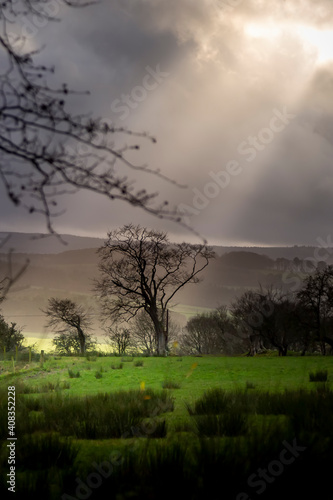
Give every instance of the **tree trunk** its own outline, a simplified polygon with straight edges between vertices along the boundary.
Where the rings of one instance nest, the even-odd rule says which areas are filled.
[[[77,331],[79,339],[80,347],[80,352],[83,356],[85,353],[85,336],[83,330],[79,327],[78,326]]]
[[[159,315],[157,310],[152,310],[148,311],[147,311],[150,316],[152,321],[154,325],[156,341],[157,351],[157,355],[160,356],[165,356],[166,354],[166,339],[163,321],[164,317],[164,312],[162,312],[162,317],[160,320]]]

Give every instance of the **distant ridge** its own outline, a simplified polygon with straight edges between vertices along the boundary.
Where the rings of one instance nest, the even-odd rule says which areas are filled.
[[[102,238],[68,235],[66,234],[60,235],[61,240],[57,237],[53,235],[33,233],[4,232],[0,232],[1,239],[10,234],[10,237],[6,244],[0,248],[0,253],[5,253],[12,249],[14,253],[39,254],[57,254],[68,251],[75,250],[93,249],[101,247],[107,238]],[[271,259],[284,258],[291,260],[296,257],[301,259],[310,258],[314,258],[316,246],[274,246],[270,247],[252,246],[215,246],[211,246],[218,256],[233,252],[250,252],[265,255]],[[332,261],[333,253],[333,249],[330,249],[330,262]],[[62,243],[62,239],[66,244]]]
[[[73,250],[78,250],[92,248],[97,248],[103,245],[105,240],[101,238],[76,236],[72,235],[60,235],[61,240],[57,237],[53,235],[49,235],[34,233],[0,232],[0,236],[1,240],[8,235],[10,236],[7,242],[0,248],[0,252],[3,253],[8,252],[11,248],[14,253],[45,254],[55,254]]]

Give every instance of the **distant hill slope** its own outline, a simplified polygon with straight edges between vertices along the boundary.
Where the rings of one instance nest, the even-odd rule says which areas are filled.
[[[12,232],[10,233],[0,232],[0,239],[10,234],[9,240],[4,247],[0,247],[0,252],[4,253],[11,249],[16,253],[41,254],[56,254],[65,252],[70,250],[93,249],[102,246],[107,237],[103,238],[85,237],[70,235],[60,235],[61,239],[67,244],[62,243],[57,236],[33,233],[22,233]],[[314,256],[316,247],[308,246],[295,246],[289,247],[263,247],[255,246],[251,247],[233,246],[211,246],[218,256],[233,252],[244,252],[264,255],[272,259],[285,258],[291,260],[296,257],[302,259]]]
[[[43,254],[50,254],[61,253],[70,250],[78,250],[90,248],[97,248],[103,245],[105,240],[100,238],[75,236],[71,235],[61,235],[61,240],[57,237],[53,235],[43,235],[35,233],[8,233],[0,232],[0,238],[2,239],[8,235],[10,236],[5,245],[1,248],[0,252],[6,252],[11,249],[16,253]]]
[[[7,320],[17,322],[27,332],[44,332],[45,318],[40,310],[45,308],[49,297],[71,298],[86,307],[92,308],[97,325],[99,317],[99,307],[93,291],[94,281],[98,276],[98,261],[97,248],[103,244],[104,240],[96,238],[84,238],[73,236],[64,236],[69,244],[65,247],[57,240],[48,238],[31,241],[31,235],[14,233],[8,247],[17,245],[16,250],[12,257],[13,271],[17,270],[29,258],[30,264],[8,295],[7,300],[1,305],[1,309]],[[291,266],[287,272],[288,277],[302,275],[301,269],[293,266],[293,258],[303,259],[307,257],[313,258],[316,250],[310,247],[274,248],[214,247],[217,256],[201,274],[202,281],[195,285],[189,285],[180,290],[175,299],[181,310],[186,306],[209,308],[214,308],[222,304],[228,305],[248,288],[256,289],[260,283],[264,287],[268,285],[287,287],[286,269],[276,264],[275,259],[290,260],[285,262]],[[8,255],[3,247],[0,251],[0,276],[4,276],[8,269]],[[31,252],[22,253],[22,248],[31,248]],[[332,257],[326,262],[332,265]],[[42,247],[46,249],[45,253],[41,252]]]

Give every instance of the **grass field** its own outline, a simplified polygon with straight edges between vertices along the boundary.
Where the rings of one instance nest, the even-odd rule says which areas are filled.
[[[193,500],[209,497],[249,500],[259,496],[239,496],[250,472],[274,458],[286,440],[293,442],[294,436],[310,450],[307,461],[300,460],[293,470],[298,479],[320,465],[317,475],[333,465],[333,438],[326,436],[333,418],[333,358],[317,356],[305,357],[293,356],[280,358],[273,354],[260,357],[170,357],[166,358],[64,357],[47,356],[43,364],[20,362],[13,366],[12,361],[2,361],[0,380],[3,398],[8,386],[15,386],[17,393],[17,425],[19,453],[21,463],[17,479],[22,491],[28,489],[35,498],[60,498],[65,500],[84,497],[75,490],[77,474],[84,478],[91,471],[92,463],[102,463],[113,451],[125,461],[113,476],[113,494],[103,486],[90,489],[93,498],[112,498],[119,500],[130,498],[171,498],[170,485],[161,490],[161,481],[181,479],[181,498]],[[51,475],[39,455],[63,457],[51,465],[59,476],[57,484],[49,485]],[[327,370],[328,380],[325,384],[310,382],[308,373]],[[226,496],[214,496],[220,474],[217,467],[224,471]],[[213,394],[213,409],[198,401],[213,389],[221,389],[226,392]],[[280,498],[281,491],[277,486],[261,498]],[[151,468],[160,480],[147,484],[147,475]],[[24,467],[25,461],[37,464],[28,474]],[[6,450],[4,445],[1,450],[1,464],[4,469]],[[279,484],[291,481],[289,472]],[[1,414],[1,423],[5,426],[4,405]],[[25,449],[30,449],[34,458],[30,458]],[[66,496],[59,495],[61,491],[72,492]],[[148,430],[153,424],[154,432]],[[284,394],[285,389],[293,393]]]

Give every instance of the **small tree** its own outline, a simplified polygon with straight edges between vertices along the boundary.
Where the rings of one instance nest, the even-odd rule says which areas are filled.
[[[198,275],[208,264],[214,253],[204,245],[192,245],[187,243],[171,244],[168,240],[166,233],[130,224],[108,234],[108,241],[98,250],[101,257],[99,268],[101,276],[96,282],[96,289],[102,301],[103,312],[104,316],[117,320],[122,319],[128,321],[136,315],[139,311],[144,310],[149,316],[154,326],[158,355],[164,355],[167,347],[166,328],[166,312],[170,303],[181,288],[190,283],[196,283],[200,281]]]
[[[78,338],[76,330],[69,329],[59,333],[52,341],[52,342],[59,354],[63,354],[68,355],[76,353],[81,352],[81,347],[80,342]],[[85,352],[90,351],[96,349],[96,341],[92,338],[90,334],[85,333]]]
[[[7,348],[5,349],[8,351],[14,350],[17,347],[21,349],[23,342],[25,339],[21,329],[17,327],[16,323],[11,323],[10,325],[7,323],[2,315],[0,315],[0,343],[1,349]]]
[[[125,355],[127,349],[131,346],[132,342],[130,331],[129,329],[120,327],[117,325],[107,328],[106,341],[111,347],[115,347],[118,354],[121,355]]]
[[[151,356],[157,353],[156,333],[155,330],[154,325],[149,315],[143,310],[138,313],[130,324],[131,325],[132,339],[133,345],[150,356]],[[168,344],[178,340],[179,330],[179,326],[171,317],[168,322]]]
[[[84,311],[83,307],[68,299],[63,299],[51,298],[48,302],[48,306],[46,310],[43,310],[44,314],[49,318],[47,326],[52,328],[56,328],[58,333],[69,336],[74,334],[80,346],[80,350],[81,354],[84,354],[86,349],[86,339],[87,335],[85,330],[90,329],[90,321],[87,312]]]
[[[295,339],[298,327],[296,316],[296,306],[294,301],[279,289],[275,289],[271,287],[264,289],[260,286],[259,290],[255,291],[252,290],[244,292],[232,305],[232,312],[235,319],[239,326],[247,336],[250,347],[249,355],[255,354],[260,349],[275,347],[281,356],[287,356],[288,347]]]
[[[305,313],[303,322],[305,327],[311,332],[314,339],[320,343],[322,354],[326,353],[326,343],[333,349],[333,266],[331,265],[323,269],[317,269],[314,274],[309,276],[304,280],[304,284],[301,290],[297,294],[298,305],[303,309]]]
[[[154,325],[149,315],[144,311],[140,311],[136,316],[132,324],[132,336],[134,345],[139,349],[143,351],[150,356],[156,353],[157,349],[156,340],[156,335]]]
[[[199,314],[195,316],[188,321],[183,335],[181,339],[181,345],[184,350],[190,353],[203,354],[216,354],[233,350],[231,344],[234,344],[234,326],[231,319],[228,314],[226,307],[220,306],[215,310],[208,313]]]

